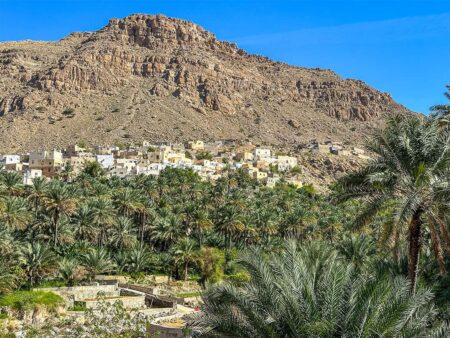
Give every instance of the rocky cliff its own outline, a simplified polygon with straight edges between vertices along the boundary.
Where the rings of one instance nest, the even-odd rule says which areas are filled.
[[[121,20],[112,19],[107,26],[93,33],[74,33],[57,42],[38,42],[28,41],[0,43],[0,151],[62,146],[81,140],[91,143],[126,142],[143,139],[177,141],[197,138],[206,139],[232,138],[287,145],[315,138],[323,139],[328,138],[358,144],[367,131],[382,124],[386,117],[395,113],[409,113],[406,108],[394,102],[389,94],[382,93],[357,80],[346,80],[328,70],[295,67],[245,52],[234,44],[217,40],[214,35],[193,23],[163,16],[133,15]]]

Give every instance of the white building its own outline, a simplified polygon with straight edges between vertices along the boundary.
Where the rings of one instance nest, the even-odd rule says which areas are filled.
[[[20,155],[0,155],[0,163],[4,165],[12,164],[16,164],[21,162],[21,160]]]
[[[105,154],[103,155],[96,155],[96,161],[101,165],[103,169],[108,170],[114,165],[114,158],[112,154]]]
[[[266,148],[256,148],[254,151],[254,155],[255,159],[265,159],[270,158],[271,154],[271,150]]]
[[[29,169],[23,173],[23,184],[26,185],[31,185],[34,178],[42,177],[42,170],[38,169]]]
[[[276,183],[280,181],[280,177],[278,175],[274,175],[270,177],[267,177],[266,186],[270,188],[274,188],[276,185]]]

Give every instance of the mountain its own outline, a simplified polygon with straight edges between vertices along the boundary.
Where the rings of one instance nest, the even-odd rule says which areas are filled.
[[[381,125],[386,118],[394,113],[409,114],[409,110],[393,101],[389,94],[375,90],[361,81],[341,78],[330,70],[301,68],[273,61],[265,57],[249,54],[232,43],[220,41],[211,33],[193,23],[160,15],[134,15],[121,19],[112,19],[107,26],[95,32],[72,34],[57,42],[24,41],[0,43],[0,151],[11,151],[58,147],[80,141],[92,144],[113,143],[127,143],[133,140],[184,141],[190,139],[250,139],[254,141],[282,145],[292,145],[312,139],[331,139],[356,144],[373,128]]]

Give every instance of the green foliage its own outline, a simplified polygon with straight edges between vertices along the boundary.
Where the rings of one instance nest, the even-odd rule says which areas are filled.
[[[397,277],[406,275],[408,268],[408,225],[398,219],[411,220],[411,215],[399,212],[402,201],[406,209],[414,210],[417,202],[424,202],[427,210],[421,214],[421,249],[419,284],[433,288],[436,293],[439,317],[449,318],[448,306],[450,302],[447,271],[450,267],[448,237],[448,172],[447,151],[441,151],[445,144],[445,118],[440,117],[438,122],[405,123],[396,137],[392,130],[384,140],[374,167],[369,162],[369,170],[346,185],[340,181],[332,195],[324,194],[307,185],[298,190],[282,181],[273,189],[268,189],[244,171],[225,168],[222,177],[215,182],[205,182],[192,170],[167,168],[157,177],[141,175],[124,179],[103,175],[96,164],[77,177],[64,174],[54,180],[36,179],[31,186],[23,186],[21,174],[0,170],[0,294],[38,285],[74,285],[91,281],[96,274],[128,274],[141,283],[148,274],[161,273],[169,279],[198,281],[202,286],[218,283],[240,288],[252,282],[252,275],[239,262],[242,252],[251,247],[259,247],[262,262],[270,253],[281,254],[285,239],[295,239],[301,247],[318,240],[326,247],[335,249],[343,262],[352,266],[352,272],[365,275],[382,267]],[[376,207],[376,197],[389,196],[370,218],[358,217],[369,203]],[[319,335],[329,328],[322,321],[310,328]],[[341,203],[335,197],[349,200]]]
[[[408,117],[398,116],[388,121],[386,128],[377,132],[366,147],[376,156],[365,167],[340,179],[336,187],[336,198],[341,201],[356,198],[361,199],[364,203],[364,207],[355,223],[356,228],[370,223],[380,212],[388,215],[383,231],[382,238],[383,242],[393,241],[395,247],[394,251],[398,251],[400,235],[408,232],[408,276],[411,281],[411,288],[413,293],[416,285],[419,259],[422,243],[421,238],[426,228],[430,233],[430,243],[436,257],[441,275],[446,274],[443,250],[443,242],[450,246],[450,232],[444,224],[448,224],[450,192],[450,151],[448,151],[450,142],[450,128],[442,126],[442,120],[434,118]]]
[[[216,283],[222,280],[224,275],[224,269],[225,257],[224,253],[220,250],[216,248],[206,247],[199,249],[196,255],[196,262],[200,275],[200,283],[204,286],[206,282],[211,283]]]
[[[212,160],[213,158],[212,154],[207,151],[201,151],[196,154],[196,159],[199,160]]]
[[[366,271],[362,273],[356,273],[353,266],[338,256],[337,252],[319,243],[312,243],[300,248],[293,242],[289,242],[280,254],[273,254],[266,260],[261,250],[254,249],[241,256],[238,261],[250,276],[249,280],[238,285],[227,282],[211,286],[204,294],[204,315],[200,315],[193,325],[198,329],[219,336],[256,337],[373,337],[374,332],[381,336],[390,337],[421,337],[431,333],[430,326],[436,319],[436,312],[432,301],[433,295],[428,289],[421,289],[414,295],[409,294],[409,284],[404,277],[394,277],[381,273]]]
[[[60,296],[50,292],[40,291],[19,291],[6,295],[0,298],[0,306],[10,307],[16,310],[27,310],[32,309],[39,306],[43,306],[49,310],[53,310],[57,307],[64,304],[64,300]]]
[[[298,166],[293,167],[291,170],[290,168],[290,173],[295,175],[296,174],[300,174],[302,173],[302,169]]]
[[[83,173],[91,177],[100,177],[104,175],[105,174],[104,170],[99,162],[95,161],[88,161],[84,164]]]
[[[73,307],[68,310],[70,311],[75,311],[84,312],[88,310],[85,302],[74,302],[74,303]]]
[[[186,298],[199,297],[201,294],[201,292],[186,292],[182,293],[177,293],[176,296],[182,298]]]

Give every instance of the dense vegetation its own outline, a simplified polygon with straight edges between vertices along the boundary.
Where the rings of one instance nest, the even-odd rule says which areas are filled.
[[[284,239],[295,238],[302,242],[319,239],[332,243],[337,242],[350,231],[358,205],[352,202],[340,205],[332,204],[330,197],[317,195],[309,188],[299,189],[283,184],[274,189],[266,188],[240,171],[230,173],[216,183],[203,182],[191,171],[172,169],[165,170],[159,177],[139,176],[128,179],[106,178],[88,165],[84,174],[72,181],[36,179],[31,186],[22,186],[20,174],[4,171],[0,173],[1,204],[0,211],[1,228],[0,239],[3,248],[2,263],[1,288],[3,292],[20,287],[33,287],[40,284],[49,285],[48,281],[72,284],[89,279],[100,273],[152,273],[165,274],[177,279],[197,278],[202,282],[230,277],[237,273],[232,261],[239,249],[254,244],[270,250],[280,247]],[[374,229],[367,228],[366,232],[372,233]]]
[[[220,281],[205,293],[205,315],[197,323],[205,332],[223,334],[241,332],[241,336],[292,337],[301,332],[301,336],[338,337],[405,336],[445,335],[446,330],[442,323],[450,319],[450,281],[448,277],[450,244],[450,151],[448,109],[440,105],[432,118],[392,119],[384,130],[376,134],[368,146],[375,159],[359,172],[352,173],[338,181],[329,195],[318,195],[310,186],[300,189],[281,183],[270,190],[240,171],[229,171],[216,183],[204,182],[190,170],[166,169],[159,177],[138,176],[127,179],[107,178],[96,162],[87,164],[83,174],[75,178],[65,176],[49,181],[37,178],[31,186],[23,186],[20,174],[0,170],[0,293],[46,285],[72,285],[91,280],[97,274],[105,273],[138,275],[149,273],[164,274],[175,279],[194,279],[204,286]],[[258,250],[243,255],[242,249],[258,246]]]

